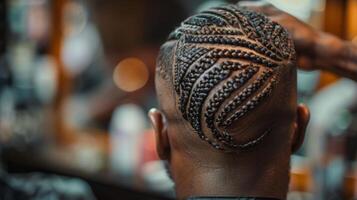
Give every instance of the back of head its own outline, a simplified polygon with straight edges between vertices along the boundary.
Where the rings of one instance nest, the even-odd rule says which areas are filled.
[[[157,92],[163,91],[161,81],[166,80],[165,86],[174,92],[171,100],[159,98],[162,106],[166,104],[175,104],[178,112],[168,113],[168,118],[182,119],[190,124],[191,130],[200,138],[215,148],[224,151],[234,152],[255,146],[269,134],[277,123],[281,122],[282,116],[287,117],[292,110],[291,103],[295,101],[295,53],[292,42],[284,28],[260,14],[240,8],[234,5],[228,5],[211,9],[192,16],[186,20],[171,34],[167,43],[162,46],[158,62]],[[250,135],[243,134],[248,130]],[[256,131],[249,131],[255,127]]]
[[[297,106],[295,52],[293,44],[286,30],[276,23],[264,16],[236,5],[223,5],[197,14],[187,19],[170,35],[168,40],[161,48],[157,62],[156,89],[162,112],[150,113],[157,136],[157,147],[160,157],[169,161],[178,196],[180,198],[195,194],[206,195],[228,194],[233,195],[261,195],[269,197],[284,198],[288,187],[290,154],[301,145],[308,118],[308,110],[303,106]]]

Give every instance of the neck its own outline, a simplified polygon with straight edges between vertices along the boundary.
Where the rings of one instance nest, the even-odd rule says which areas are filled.
[[[224,164],[201,166],[199,166],[193,162],[184,162],[193,164],[185,167],[175,179],[176,185],[176,191],[178,199],[184,199],[195,196],[226,196],[243,197],[261,197],[285,200],[287,194],[289,179],[289,157],[286,159],[274,159],[270,158],[268,162],[264,162],[269,159],[255,157],[255,160],[246,162],[252,164],[243,164],[244,162],[237,161],[237,157],[234,161],[224,161],[218,162]]]

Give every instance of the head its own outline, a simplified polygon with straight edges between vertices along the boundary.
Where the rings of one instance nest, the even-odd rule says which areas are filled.
[[[195,195],[224,195],[257,196],[284,198],[287,191],[289,176],[289,162],[291,154],[299,148],[302,143],[309,114],[305,106],[297,105],[295,52],[292,41],[284,28],[262,15],[234,5],[225,5],[199,13],[185,20],[169,37],[168,41],[162,45],[157,62],[156,87],[160,108],[149,112],[156,134],[159,157],[169,162],[172,177],[176,185],[177,194],[179,198]]]

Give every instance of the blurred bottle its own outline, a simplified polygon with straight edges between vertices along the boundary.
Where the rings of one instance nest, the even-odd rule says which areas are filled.
[[[0,147],[5,148],[3,147],[11,140],[12,130],[14,124],[15,118],[15,113],[14,96],[13,91],[9,88],[1,90],[0,93]]]
[[[351,118],[351,122],[350,122],[348,127],[345,132],[344,152],[344,156],[346,165],[346,170],[344,175],[343,190],[343,198],[346,199],[357,199],[357,167],[356,163],[357,157],[357,106],[357,99],[356,97],[356,101],[350,110]]]
[[[318,91],[309,102],[310,111],[312,113],[309,126],[307,130],[307,138],[305,139],[306,155],[309,160],[313,174],[314,180],[314,199],[324,200],[327,199],[341,199],[341,183],[343,180],[343,174],[346,168],[345,167],[343,151],[343,138],[345,135],[345,131],[351,122],[351,115],[348,109],[355,101],[355,97],[357,96],[357,84],[351,80],[341,79],[341,80],[333,84]]]
[[[110,161],[111,166],[110,166],[113,171],[122,177],[124,177],[125,183],[129,184],[134,181],[135,175],[141,162],[142,138],[144,132],[147,127],[147,121],[146,116],[142,109],[138,106],[133,104],[127,104],[119,107],[114,111],[111,122],[110,127],[111,156]]]

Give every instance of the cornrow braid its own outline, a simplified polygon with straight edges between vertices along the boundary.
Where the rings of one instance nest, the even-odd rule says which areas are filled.
[[[196,14],[183,22],[180,27],[170,34],[169,40],[177,40],[172,73],[173,83],[177,97],[178,107],[184,119],[188,121],[199,137],[217,149],[228,151],[233,151],[254,146],[260,142],[272,129],[267,130],[255,138],[244,143],[238,143],[229,132],[228,128],[261,105],[271,94],[278,81],[278,70],[289,62],[293,62],[295,58],[295,53],[292,42],[287,33],[281,26],[262,15],[251,11],[245,10],[235,5],[224,5]]]
[[[216,120],[216,122],[220,127],[228,114],[234,110],[238,108],[237,107],[241,105],[243,101],[244,101],[254,94],[255,92],[259,90],[266,81],[272,74],[271,71],[263,71],[254,82],[243,89],[243,90],[224,106],[223,110],[218,116]],[[244,109],[245,111],[245,107],[243,107]]]

